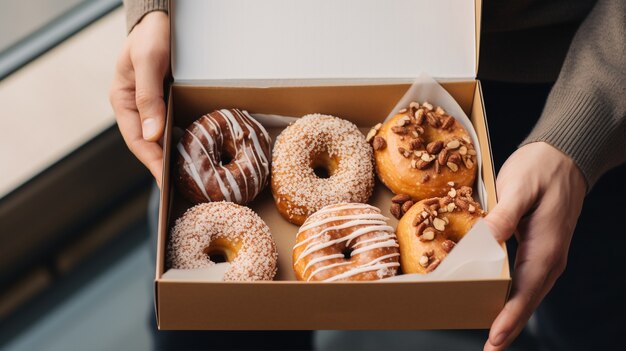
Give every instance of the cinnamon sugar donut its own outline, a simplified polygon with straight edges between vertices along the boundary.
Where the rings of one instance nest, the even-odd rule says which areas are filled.
[[[425,199],[413,205],[399,221],[396,232],[400,246],[402,269],[404,273],[427,273],[433,271],[471,228],[477,220],[486,214],[472,197],[472,189],[468,187],[461,187],[460,189],[450,188],[446,197]]]
[[[312,214],[326,205],[345,202],[366,202],[371,195],[374,183],[372,150],[361,133],[355,125],[345,120],[327,115],[315,114],[304,116],[281,132],[273,149],[271,186],[276,205],[282,216],[290,222],[300,225]],[[317,176],[315,171],[320,168],[327,172],[328,178]]]
[[[228,201],[240,204],[245,204],[253,200],[267,183],[269,175],[270,137],[262,125],[249,115],[247,111],[235,109],[222,109],[203,116],[188,127],[178,145],[178,189],[190,202],[197,203],[215,201]]]
[[[459,186],[472,186],[476,176],[477,166],[476,151],[467,131],[455,118],[449,115],[440,107],[435,108],[429,103],[420,104],[413,102],[382,125],[372,129],[368,135],[369,140],[373,141],[376,169],[379,179],[396,194],[406,194],[417,200],[446,195],[448,182],[453,182]]]
[[[231,265],[224,275],[224,281],[235,281],[272,280],[277,272],[277,250],[268,227],[259,216],[250,209],[230,202],[212,202],[197,205],[187,210],[183,216],[177,220],[171,231],[167,251],[167,263],[170,268],[181,269],[206,268],[214,265],[209,256],[213,254],[218,254],[224,257]]]
[[[298,280],[331,282],[336,281],[373,280],[389,277],[397,273],[399,254],[397,241],[392,227],[386,224],[387,218],[381,214],[379,209],[368,204],[354,203],[343,203],[324,207],[308,218],[298,232],[293,252],[293,266]]]

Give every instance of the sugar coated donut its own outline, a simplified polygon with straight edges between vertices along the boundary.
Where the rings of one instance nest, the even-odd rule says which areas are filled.
[[[269,177],[270,137],[262,125],[249,115],[247,111],[235,109],[222,109],[203,116],[188,127],[178,145],[178,189],[190,202],[197,203],[215,201],[227,201],[243,204],[250,202],[266,185]]]
[[[364,136],[355,125],[345,120],[327,115],[315,114],[304,116],[281,132],[277,138],[272,157],[272,173],[271,186],[276,205],[282,216],[294,224],[302,224],[308,216],[327,205],[345,202],[366,202],[371,195],[374,183],[372,151]],[[316,175],[318,169],[327,173],[327,177]]]
[[[379,209],[368,204],[356,203],[343,203],[324,207],[308,218],[298,232],[293,252],[293,266],[298,280],[331,282],[338,281],[373,280],[385,278],[395,275],[399,266],[399,257],[398,244],[392,227],[386,224],[387,218],[381,214]]]
[[[402,269],[404,273],[428,273],[434,270],[446,256],[471,228],[477,220],[485,214],[478,203],[472,198],[472,189],[468,187],[461,187],[460,189],[450,188],[448,194],[444,197],[425,199],[412,206],[399,221],[396,232],[400,246]]]
[[[454,117],[450,116],[440,107],[435,108],[429,103],[420,104],[413,102],[386,122],[373,128],[368,135],[368,140],[373,143],[377,174],[381,181],[396,194],[408,194],[415,200],[446,195],[448,182],[453,182],[459,186],[472,186],[476,175],[476,151],[467,131]]]
[[[217,254],[225,258],[231,265],[224,275],[224,280],[237,281],[272,280],[277,272],[277,250],[268,227],[259,216],[250,209],[230,202],[212,202],[197,205],[187,210],[183,216],[177,220],[171,231],[169,240],[167,260],[169,268],[182,269],[205,268],[215,264],[208,256]]]

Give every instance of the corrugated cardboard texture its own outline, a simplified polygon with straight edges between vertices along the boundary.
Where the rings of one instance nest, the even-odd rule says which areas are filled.
[[[191,205],[176,195],[169,167],[164,173],[161,203],[156,288],[159,325],[161,329],[386,329],[487,328],[504,304],[510,283],[508,264],[503,267],[501,279],[478,281],[402,283],[309,283],[293,281],[294,275],[291,266],[291,252],[298,227],[285,221],[276,210],[269,187],[249,205],[268,223],[279,250],[279,273],[275,282],[253,282],[247,283],[162,281],[165,245],[168,229],[176,218]],[[389,85],[269,88],[230,88],[187,86],[174,84],[171,91],[165,142],[165,164],[170,166],[173,147],[172,129],[186,127],[202,115],[215,109],[235,107],[245,109],[251,112],[295,116],[318,112],[339,116],[366,128],[382,120],[407,89],[409,85]],[[495,205],[495,187],[490,149],[479,83],[473,81],[451,82],[442,84],[455,98],[473,122],[483,151],[483,177],[489,194],[488,209]],[[391,192],[378,182],[370,202],[392,218],[388,211]],[[273,136],[281,130],[270,129]],[[390,225],[397,224],[393,218]]]

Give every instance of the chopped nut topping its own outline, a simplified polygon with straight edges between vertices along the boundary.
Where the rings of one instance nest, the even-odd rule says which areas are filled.
[[[421,242],[422,241],[431,241],[433,240],[435,236],[435,232],[430,228],[427,229],[426,230],[425,229],[420,237]]]
[[[419,260],[419,263],[421,266],[426,268],[428,266],[429,262],[429,257],[425,255],[422,255]]]
[[[448,196],[451,196],[449,197],[454,198],[456,195],[457,194],[455,189],[453,188],[452,187],[448,193],[447,192]]]
[[[464,158],[463,159],[464,163],[466,167],[466,168],[471,169],[473,168],[474,164],[470,157],[466,157]]]
[[[381,126],[382,128],[382,123],[379,123],[377,124],[372,128],[375,129],[376,131],[380,130]]]
[[[470,142],[471,144],[471,139],[468,137],[470,136],[464,135],[462,138],[465,142],[469,144]]]
[[[414,204],[415,203],[411,200],[408,200],[402,204],[401,208],[404,213],[408,212],[408,211]]]
[[[415,114],[416,123],[419,125],[423,124],[424,120],[424,110],[420,108],[415,113]]]
[[[461,198],[456,198],[454,204],[462,210],[468,210],[469,206],[469,203],[465,200]]]
[[[417,161],[416,159],[412,159],[411,162],[411,168],[416,169],[417,167]]]
[[[431,154],[438,154],[443,148],[443,142],[441,141],[435,141],[430,143],[426,146],[426,150]]]
[[[442,249],[447,253],[448,253],[454,248],[456,244],[451,240],[446,240],[442,242]]]
[[[435,173],[438,174],[441,172],[440,166],[439,162],[435,162]]]
[[[461,162],[461,156],[457,153],[452,153],[448,159],[448,163],[452,162],[453,163],[457,165],[459,165]]]
[[[424,158],[424,154],[422,154],[422,159],[419,160],[416,165],[418,169],[422,170],[427,168],[432,164],[432,160],[435,158],[431,159],[429,157],[429,161],[424,161],[423,156]]]
[[[441,128],[445,130],[449,129],[454,123],[455,120],[454,119],[452,116],[448,116],[443,119],[443,120]]]
[[[447,162],[447,164],[448,168],[454,172],[457,172],[458,171],[458,167],[455,163],[449,162]]]
[[[431,112],[430,112],[426,114],[426,120],[429,125],[434,128],[436,128],[440,127],[440,120]]]
[[[377,151],[385,149],[386,145],[386,142],[384,138],[379,136],[375,136],[373,142],[373,147],[375,151]]]
[[[432,111],[433,109],[433,105],[428,102],[424,102],[422,105],[423,107],[429,111]]]
[[[411,102],[409,105],[410,108],[413,109],[418,109],[420,105],[419,104],[418,102]]]
[[[455,183],[451,181],[446,184],[449,186],[454,187],[455,185]]]
[[[443,115],[445,114],[445,110],[442,108],[443,107],[437,106],[435,110],[435,113],[439,115]]]
[[[392,127],[391,128],[392,132],[393,132],[396,134],[404,135],[405,134],[409,131],[408,130],[406,127],[400,126],[394,126]]]
[[[373,127],[368,133],[366,137],[366,141],[369,143],[374,137],[377,133],[377,129],[376,131]]]
[[[410,117],[408,116],[404,116],[396,121],[396,125],[400,127],[402,127],[406,125],[410,120]]]
[[[444,231],[446,223],[442,219],[438,218],[434,218],[433,222],[433,226],[439,231]]]
[[[449,149],[455,149],[459,148],[460,144],[460,142],[458,140],[454,139],[447,143],[446,146]]]
[[[421,214],[422,218],[426,219],[428,217],[428,213],[426,211],[422,211]]]
[[[395,203],[401,204],[407,201],[411,200],[411,198],[409,195],[405,194],[398,194],[394,196],[391,199],[392,202]]]
[[[428,273],[429,273],[436,269],[441,262],[440,260],[435,258],[430,264],[427,268],[426,271]]]
[[[402,114],[407,112],[407,108],[404,108],[400,110],[399,109],[398,114]]]
[[[416,138],[419,137],[419,133],[415,130],[414,130],[412,132],[411,130],[411,134]]]
[[[466,155],[468,150],[466,146],[461,146],[459,149],[459,153],[462,155]]]
[[[473,156],[477,154],[475,149],[468,149],[468,154]]]
[[[422,141],[418,138],[414,139],[413,139],[409,142],[409,146],[411,150],[415,150],[419,149],[423,147],[423,145]]]
[[[469,203],[468,210],[470,213],[474,213],[476,209],[475,206],[474,207],[471,203],[470,205]]]
[[[454,211],[454,210],[456,207],[455,203],[452,202],[447,205],[447,211],[450,212]]]
[[[392,203],[391,207],[390,208],[390,212],[396,219],[400,219],[402,216],[402,212],[400,204],[396,203]]]
[[[408,158],[410,156],[410,152],[404,148],[402,147],[398,147],[398,152],[406,158]]]
[[[422,155],[420,157],[422,161],[429,162],[431,159],[430,155],[427,153],[422,153]]]
[[[444,165],[446,165],[448,156],[448,149],[443,149],[438,155],[438,163],[443,166]]]

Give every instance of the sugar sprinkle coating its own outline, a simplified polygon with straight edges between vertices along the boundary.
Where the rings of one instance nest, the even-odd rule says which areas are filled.
[[[364,136],[353,123],[333,116],[317,114],[304,116],[288,127],[278,136],[273,150],[272,171],[272,188],[275,200],[279,208],[284,205],[289,221],[295,216],[307,217],[326,205],[349,202],[366,202],[372,194],[374,181],[372,148],[366,141]],[[329,178],[321,178],[316,175],[313,168],[316,162],[330,162],[337,162],[336,168]],[[328,159],[320,161],[326,154]]]
[[[275,243],[272,238],[269,228],[259,216],[249,208],[228,202],[211,202],[197,205],[187,210],[183,216],[177,220],[171,231],[167,251],[167,263],[170,268],[181,269],[208,268],[214,265],[207,254],[207,250],[212,242],[219,239],[222,243],[226,242],[238,252],[224,276],[224,281],[239,281],[272,280],[277,272],[277,262],[278,256]]]

